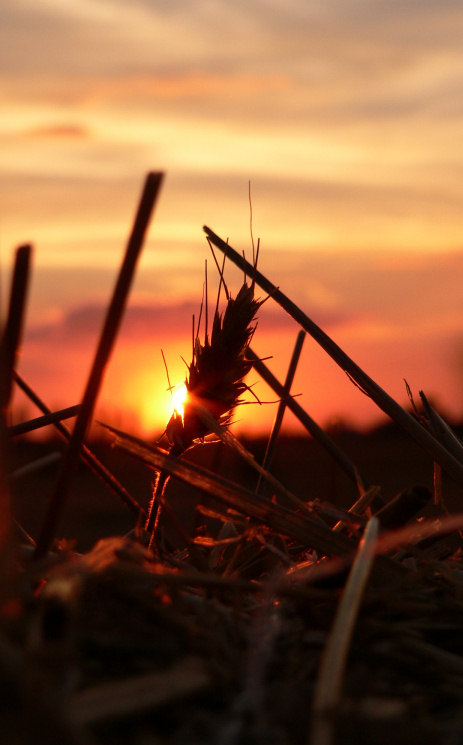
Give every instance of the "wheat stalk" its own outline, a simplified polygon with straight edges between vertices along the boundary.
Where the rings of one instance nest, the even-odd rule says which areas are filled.
[[[167,425],[166,434],[170,444],[169,453],[178,457],[217,428],[208,424],[207,417],[201,416],[200,411],[205,411],[212,421],[222,428],[229,424],[231,415],[247,388],[243,380],[254,364],[245,357],[256,326],[255,317],[262,302],[254,298],[254,281],[249,285],[245,280],[235,299],[231,297],[223,278],[223,269],[219,269],[220,281],[210,340],[207,327],[207,292],[206,297],[206,326],[204,342],[200,342],[198,330],[194,338],[192,361],[188,366],[188,373],[185,383],[187,394],[183,415],[175,410]],[[153,488],[153,493],[145,526],[151,546],[157,533],[166,485],[170,477],[167,472],[157,473]],[[218,308],[221,285],[224,284],[227,300],[225,311],[221,314]]]

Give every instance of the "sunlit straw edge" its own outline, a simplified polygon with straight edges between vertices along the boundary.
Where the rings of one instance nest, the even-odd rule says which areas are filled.
[[[433,433],[442,445],[460,461],[463,462],[463,444],[440,414],[432,407],[424,393],[420,390],[420,395],[424,409],[429,420]]]
[[[349,565],[356,548],[356,542],[341,533],[336,533],[307,513],[301,514],[277,504],[254,493],[249,490],[192,463],[175,458],[156,446],[150,446],[141,440],[108,425],[102,425],[113,435],[116,444],[146,464],[157,469],[164,469],[183,481],[203,490],[227,506],[245,515],[256,518],[277,532],[292,538],[322,555],[337,556],[342,566]],[[404,576],[407,571],[402,565],[388,557],[379,556],[375,565],[375,577],[394,580]]]
[[[256,518],[275,530],[290,536],[327,554],[350,554],[355,548],[355,544],[343,534],[333,534],[331,530],[307,513],[300,514],[273,502],[206,469],[195,464],[174,457],[156,446],[151,446],[139,439],[105,424],[104,428],[114,436],[117,445],[152,467],[165,470],[184,481],[209,493],[221,502],[243,514]]]
[[[333,720],[327,716],[339,700],[349,647],[362,598],[372,568],[379,526],[379,521],[373,517],[367,525],[349,574],[336,615],[322,658],[320,669],[315,688],[313,703],[313,711],[314,719],[309,740],[310,745],[330,745],[333,740]]]
[[[372,486],[364,492],[354,503],[348,510],[348,514],[357,515],[363,515],[366,510],[378,495],[380,491],[380,486]],[[345,526],[345,522],[341,520],[333,526],[333,530],[337,532]]]
[[[449,534],[463,529],[463,513],[458,513],[437,518],[431,518],[410,524],[398,529],[388,531],[379,536],[376,542],[375,553],[378,560],[394,552],[411,547],[428,538]],[[286,582],[315,582],[343,571],[350,565],[352,560],[352,556],[337,557],[319,562],[304,562],[291,568],[286,574]],[[423,551],[423,559],[426,560],[426,553]],[[395,561],[397,566],[407,570]]]

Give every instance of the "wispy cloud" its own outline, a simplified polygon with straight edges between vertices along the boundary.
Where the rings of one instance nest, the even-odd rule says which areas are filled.
[[[178,305],[143,305],[133,304],[126,312],[120,335],[121,339],[132,342],[137,341],[147,343],[167,337],[177,336],[185,336],[191,325],[191,318],[194,313],[198,314],[198,306],[192,303],[182,303]],[[98,338],[105,314],[105,304],[84,304],[71,309],[49,322],[42,323],[31,328],[26,337],[32,341],[44,343],[51,342],[58,342],[71,345]]]
[[[25,131],[24,134],[25,138],[42,139],[77,140],[86,139],[91,135],[88,129],[80,125],[71,123],[52,123],[52,124],[35,127]]]
[[[280,261],[278,256],[264,256],[265,270],[274,282],[278,276],[279,286],[317,323],[331,333],[337,333],[340,328],[358,329],[363,328],[389,329],[397,337],[412,333],[422,336],[440,329],[442,334],[461,332],[460,282],[463,269],[463,254],[449,254],[439,257],[394,256],[383,252],[374,255],[314,254],[309,258],[295,252],[286,255],[287,269],[283,266],[275,267]],[[76,301],[80,284],[75,270],[51,270],[41,274],[39,286],[41,313],[46,322],[30,320],[27,335],[31,340],[44,342],[50,340],[73,344],[77,339],[94,338],[99,332],[104,316],[107,300],[101,290],[103,284],[111,286],[111,272],[96,272],[93,282],[91,272],[79,271],[83,281],[87,278],[87,292],[100,288],[101,299],[92,303]],[[169,296],[180,298],[184,281],[181,277],[176,291],[172,286],[160,302],[155,296],[161,291],[165,273],[157,269],[147,269],[126,312],[120,336],[125,340],[149,342],[190,336],[192,315],[198,319],[200,313],[202,277],[198,274],[197,283],[190,283],[188,299],[169,300]],[[259,328],[267,333],[289,327],[294,324],[278,305],[268,300],[259,311]],[[70,308],[58,314],[51,314],[46,302],[50,286],[59,276],[64,295],[72,290],[74,301]],[[216,284],[212,275],[209,281],[210,318],[215,306]],[[238,288],[231,285],[230,289],[235,295]],[[225,308],[223,292],[220,310]],[[255,293],[262,296],[262,291],[257,288]]]

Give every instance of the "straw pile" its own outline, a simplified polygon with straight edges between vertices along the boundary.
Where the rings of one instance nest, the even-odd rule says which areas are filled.
[[[30,246],[19,248],[1,344],[0,393],[2,401],[1,436],[0,615],[0,719],[3,742],[23,744],[139,745],[176,743],[241,745],[247,743],[329,745],[357,743],[460,743],[463,732],[463,627],[462,514],[448,514],[442,494],[441,471],[463,488],[463,448],[458,438],[422,395],[423,413],[415,417],[400,407],[285,295],[208,228],[207,237],[319,342],[360,388],[421,446],[435,465],[434,492],[419,486],[403,490],[392,502],[381,502],[379,487],[370,486],[350,459],[290,396],[290,386],[301,344],[300,339],[285,384],[279,383],[248,347],[246,356],[282,400],[297,415],[308,430],[355,485],[359,496],[348,511],[326,502],[304,502],[269,473],[275,431],[263,466],[219,423],[207,419],[203,423],[252,466],[262,481],[258,492],[117,430],[106,428],[108,439],[145,467],[172,476],[208,496],[197,503],[198,529],[188,532],[172,508],[164,513],[164,526],[153,549],[146,547],[146,510],[94,454],[85,440],[104,370],[113,345],[148,222],[162,180],[160,174],[149,174],[82,401],[73,411],[52,412],[15,370],[16,351],[20,342],[29,268]],[[69,443],[37,539],[30,537],[11,515],[9,457],[17,434],[52,422]],[[133,514],[133,534],[104,539],[83,556],[55,539],[79,460],[98,474]],[[15,430],[6,426],[12,386],[19,384],[41,410],[43,416]],[[62,421],[72,415],[78,416],[71,435]],[[199,406],[197,416],[209,416]]]

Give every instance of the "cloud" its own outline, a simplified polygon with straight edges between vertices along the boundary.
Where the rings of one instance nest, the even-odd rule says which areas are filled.
[[[449,254],[422,256],[414,254],[401,255],[390,252],[379,251],[368,253],[319,253],[304,254],[293,252],[286,253],[284,263],[277,254],[267,255],[265,274],[322,326],[328,321],[328,327],[334,322],[353,328],[358,325],[372,324],[382,328],[394,329],[398,337],[406,331],[422,336],[430,333],[455,334],[461,326],[461,298],[460,287],[463,270],[463,252]],[[315,299],[322,297],[323,291],[328,295],[332,322],[322,314],[328,309]]]
[[[377,337],[415,335],[417,339],[437,335],[458,334],[461,324],[460,284],[463,268],[463,253],[445,255],[438,257],[396,256],[382,252],[366,256],[360,253],[350,255],[315,253],[307,256],[296,252],[286,252],[284,263],[279,255],[267,255],[262,270],[310,317],[325,330],[336,333],[342,328],[363,338],[374,335],[374,328],[379,332]],[[123,343],[162,342],[163,338],[191,337],[192,316],[199,318],[201,283],[194,284],[190,290],[190,298],[179,301],[164,301],[147,300],[148,294],[156,295],[156,276],[159,286],[163,281],[158,269],[147,268],[126,311],[120,334]],[[73,305],[51,321],[34,323],[32,318],[27,325],[26,338],[32,342],[44,344],[48,341],[70,344],[98,338],[104,317],[107,301],[78,303],[74,298]],[[48,270],[49,280],[42,276],[38,290],[44,297],[50,280],[62,285],[63,295],[75,298],[84,283],[88,292],[94,291],[104,283],[110,287],[112,283],[111,272],[82,270],[77,273],[73,270]],[[265,334],[297,327],[287,314],[270,298],[258,312],[259,330]],[[216,283],[209,277],[209,320],[215,306]],[[235,295],[238,287],[234,281],[229,287]],[[263,292],[257,288],[256,295],[263,298]],[[226,304],[222,294],[221,311]],[[47,319],[47,311],[41,314]]]
[[[160,342],[164,339],[191,337],[192,319],[194,315],[197,325],[200,313],[200,302],[186,301],[180,303],[144,304],[134,302],[127,308],[120,331],[121,344]],[[44,314],[46,320],[37,324],[33,324],[26,330],[26,343],[79,344],[98,338],[106,312],[106,306],[102,304],[81,304],[59,314]],[[267,333],[292,327],[294,323],[290,317],[276,306],[272,306],[267,302],[259,311],[256,318],[259,327]],[[337,308],[327,308],[313,298],[306,311],[317,316],[318,322],[329,328],[345,323],[349,315]],[[215,295],[209,297],[209,332],[216,299]],[[204,334],[204,320],[205,316],[203,311],[200,334],[201,339]],[[219,310],[223,314],[226,304],[223,295]],[[258,289],[255,296],[263,296]],[[52,316],[48,321],[47,316]]]
[[[191,315],[198,312],[198,307],[189,302],[174,306],[160,305],[133,305],[126,310],[120,335],[125,341],[141,341],[148,342],[154,338],[159,339],[163,334],[172,335],[182,334],[191,325]],[[70,309],[63,313],[61,317],[49,323],[45,323],[34,326],[27,332],[27,338],[34,342],[62,342],[69,345],[98,337],[105,317],[106,306],[102,304],[83,304]]]
[[[238,96],[250,97],[258,94],[278,91],[286,88],[289,82],[288,78],[283,74],[263,74],[242,72],[233,74],[229,72],[224,73],[197,70],[178,73],[121,75],[115,78],[94,78],[90,87],[86,84],[87,96],[90,89],[92,97],[102,100],[142,100],[146,104],[147,100],[187,100],[195,99],[202,101],[211,97],[218,98],[230,97],[236,100]]]
[[[72,123],[51,123],[46,125],[35,127],[28,130],[24,133],[24,137],[35,139],[52,139],[75,140],[80,140],[90,138],[90,131],[85,127],[81,125]]]
[[[309,153],[300,166],[309,175],[311,163],[337,161],[352,174],[352,164],[363,160],[361,173],[369,169],[371,182],[375,180],[373,151],[386,175],[397,160],[413,165],[431,149],[437,148],[450,163],[452,132],[442,132],[443,125],[461,132],[463,68],[463,53],[459,31],[463,13],[458,3],[448,0],[438,4],[376,0],[370,3],[336,1],[328,4],[299,0],[287,4],[274,0],[255,0],[239,6],[222,1],[155,3],[144,0],[128,4],[119,0],[68,2],[8,1],[0,33],[0,57],[4,97],[42,113],[44,104],[59,111],[62,121],[78,110],[80,118],[74,125],[101,135],[101,147],[116,139],[119,145],[144,143],[144,158],[149,157],[149,144],[155,141],[167,163],[188,166],[187,151],[199,153],[194,169],[207,168],[200,132],[209,140],[213,129],[219,142],[212,142],[215,153],[227,154],[231,140],[244,157],[231,156],[242,170],[244,161],[254,165],[255,172],[264,160],[270,170],[270,150],[283,155],[272,168],[284,176],[284,162],[290,170],[298,160],[285,141],[291,139],[299,153]],[[431,125],[437,134],[430,146]],[[259,135],[264,152],[260,158]],[[174,139],[179,151],[175,161]],[[27,55],[16,52],[27,48]]]
[[[248,246],[247,179],[252,179],[262,244],[280,253],[292,244],[303,250],[376,250],[383,248],[443,251],[460,246],[463,163],[460,154],[463,106],[460,94],[463,65],[459,22],[463,12],[458,2],[342,2],[256,0],[237,6],[221,0],[193,3],[108,0],[72,2],[12,0],[5,3],[0,48],[3,61],[2,161],[6,187],[1,195],[6,245],[31,237],[48,251],[48,262],[106,263],[123,244],[130,223],[139,174],[154,166],[169,170],[156,218],[155,233],[164,253],[191,268],[203,222]]]
[[[205,0],[193,4],[183,1],[158,3],[142,0],[128,4],[119,0],[73,3],[9,1],[2,13],[2,59],[10,72],[31,69],[35,77],[43,72],[50,74],[98,75],[102,73],[117,78],[124,74],[185,73],[192,70],[211,73],[266,74],[287,71],[319,92],[355,92],[354,82],[362,92],[366,83],[396,76],[399,71],[416,70],[430,55],[461,55],[459,26],[463,13],[458,3],[450,0],[437,4],[407,1],[387,3],[382,0],[348,3],[340,0],[327,4],[304,0],[288,3],[275,0],[255,0],[238,6],[222,0]],[[13,53],[19,48],[29,49],[29,55]]]

